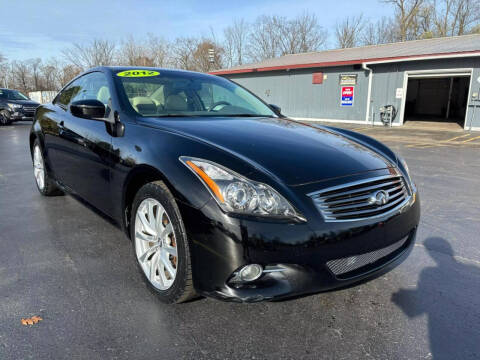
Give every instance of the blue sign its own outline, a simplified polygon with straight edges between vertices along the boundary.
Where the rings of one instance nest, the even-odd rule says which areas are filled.
[[[353,106],[354,100],[354,87],[352,86],[343,86],[341,89],[341,106]]]

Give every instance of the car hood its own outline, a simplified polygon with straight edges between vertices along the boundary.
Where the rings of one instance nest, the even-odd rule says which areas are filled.
[[[254,166],[274,175],[284,182],[289,185],[296,185],[386,168],[394,166],[389,161],[378,153],[363,145],[334,132],[328,130],[307,125],[286,119],[273,118],[180,118],[176,119],[162,120],[163,127],[203,141],[220,148],[248,161]],[[185,153],[185,155],[194,156],[197,154]],[[157,118],[153,122],[160,123]]]
[[[7,100],[8,103],[17,104],[19,104],[25,106],[39,106],[40,104],[34,101],[30,100]]]

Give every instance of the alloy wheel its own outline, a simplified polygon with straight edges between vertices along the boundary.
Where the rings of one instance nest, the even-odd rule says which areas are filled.
[[[177,242],[175,236],[171,220],[164,207],[156,200],[152,198],[147,198],[140,203],[135,218],[135,248],[137,259],[141,267],[149,281],[152,285],[160,290],[166,290],[171,287],[176,277],[178,262]]]
[[[5,112],[1,112],[0,115],[0,125],[8,125],[9,119],[8,121],[8,117],[3,113]]]
[[[39,190],[43,190],[45,186],[45,173],[44,162],[40,147],[37,144],[34,148],[33,156],[34,174]]]

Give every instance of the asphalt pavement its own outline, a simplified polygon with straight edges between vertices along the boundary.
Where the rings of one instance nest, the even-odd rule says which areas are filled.
[[[287,301],[250,304],[227,303],[204,298],[180,305],[164,305],[145,287],[135,266],[130,242],[116,227],[69,196],[47,198],[40,196],[35,186],[28,146],[29,123],[0,127],[0,359],[315,359],[479,359],[480,354],[480,146],[476,146],[478,133],[452,139],[465,133],[447,134],[422,130],[420,139],[411,131],[357,127],[359,131],[380,138],[405,158],[421,193],[422,217],[415,247],[409,258],[397,268],[381,277],[353,288],[309,296]],[[21,320],[37,315],[43,319],[34,325],[22,325]]]

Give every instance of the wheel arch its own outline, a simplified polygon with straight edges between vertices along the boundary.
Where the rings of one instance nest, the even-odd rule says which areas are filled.
[[[131,207],[136,194],[140,188],[148,183],[159,180],[164,182],[167,187],[174,197],[178,198],[176,191],[166,176],[161,171],[154,167],[146,164],[141,164],[133,168],[128,174],[123,186],[122,207],[122,228],[129,239],[130,237],[130,223]]]
[[[33,152],[33,145],[35,141],[38,137],[35,133],[30,133],[29,138],[29,142],[30,150],[31,156]]]

